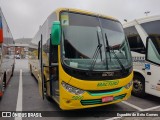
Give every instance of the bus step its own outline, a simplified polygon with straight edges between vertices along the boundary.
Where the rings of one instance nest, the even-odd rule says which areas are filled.
[[[55,92],[58,93],[59,93],[59,89],[55,89]]]
[[[56,96],[59,96],[59,93],[55,93]]]
[[[60,102],[59,101],[59,96],[55,96],[56,101]]]

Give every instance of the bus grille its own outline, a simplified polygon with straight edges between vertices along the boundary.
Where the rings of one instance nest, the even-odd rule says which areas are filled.
[[[104,104],[102,101],[102,99],[94,99],[92,100],[81,100],[81,104],[84,105],[91,105],[100,104]],[[118,100],[122,99],[127,95],[125,94],[121,94],[123,95],[115,96],[113,101],[105,102],[106,103],[112,102]]]
[[[119,88],[112,89],[106,90],[100,90],[92,91],[88,91],[89,94],[93,96],[105,95],[115,93],[117,93],[123,90],[123,87],[121,87]]]

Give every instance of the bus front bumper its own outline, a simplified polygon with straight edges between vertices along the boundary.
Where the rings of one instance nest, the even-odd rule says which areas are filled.
[[[124,100],[127,100],[131,95],[132,86],[131,86],[127,89],[123,87],[122,87],[123,89],[122,90],[115,93],[109,94],[107,93],[102,95],[98,94],[100,95],[91,94],[87,92],[86,91],[83,95],[79,96],[76,96],[78,95],[72,96],[74,95],[68,92],[64,89],[63,90],[63,95],[61,97],[60,104],[60,108],[64,110],[81,109],[85,108],[89,108],[94,107],[107,105],[116,103],[120,102]],[[110,97],[113,99],[109,101],[105,101],[105,102],[101,99],[106,98],[108,97]]]

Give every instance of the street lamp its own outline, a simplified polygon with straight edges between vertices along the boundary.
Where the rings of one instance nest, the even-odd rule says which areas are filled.
[[[125,22],[127,22],[127,19],[124,19]]]
[[[143,13],[146,14],[147,17],[148,15],[150,12],[150,11],[147,11]]]

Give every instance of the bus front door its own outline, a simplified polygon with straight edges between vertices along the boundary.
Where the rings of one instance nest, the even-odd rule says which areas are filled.
[[[58,67],[58,46],[54,46],[56,45],[52,46],[51,44],[50,51],[50,63],[49,61],[50,66],[49,70],[50,72],[49,71],[50,75],[49,73],[50,77],[50,88],[51,96],[57,101],[59,101],[59,74],[58,70],[59,72]]]

